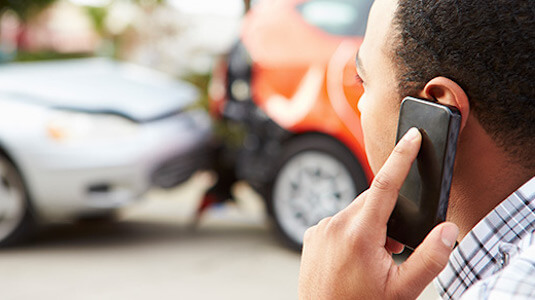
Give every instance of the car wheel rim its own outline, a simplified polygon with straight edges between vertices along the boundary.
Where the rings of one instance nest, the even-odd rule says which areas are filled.
[[[16,175],[4,161],[0,160],[0,241],[4,240],[7,237],[15,230],[20,223],[23,217],[25,208],[24,195],[20,181]]]
[[[328,154],[317,151],[305,151],[297,154],[288,160],[280,171],[274,184],[273,197],[274,209],[277,220],[283,231],[296,243],[302,244],[304,233],[307,228],[316,224],[322,219],[333,215],[348,205],[356,197],[356,187],[351,175],[347,169],[339,160]]]

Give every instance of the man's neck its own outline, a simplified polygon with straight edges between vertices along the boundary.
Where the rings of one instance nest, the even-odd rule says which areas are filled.
[[[510,162],[506,155],[490,138],[477,123],[469,128],[465,128],[466,134],[461,135],[457,155],[448,211],[448,220],[458,225],[460,231],[458,240],[460,241],[474,226],[505,199],[533,176],[533,172],[524,169]]]

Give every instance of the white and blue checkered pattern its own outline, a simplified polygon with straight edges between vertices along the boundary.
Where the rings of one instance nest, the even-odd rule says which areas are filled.
[[[452,252],[447,266],[436,279],[435,283],[441,297],[445,299],[459,299],[468,290],[466,297],[505,299],[496,296],[505,294],[509,296],[516,296],[529,298],[535,296],[535,245],[531,246],[533,233],[535,229],[535,176],[506,199],[474,227]]]

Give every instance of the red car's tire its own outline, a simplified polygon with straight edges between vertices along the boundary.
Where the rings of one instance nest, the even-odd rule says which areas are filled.
[[[308,134],[293,138],[283,145],[282,154],[276,164],[274,175],[264,192],[268,208],[277,230],[283,241],[293,249],[298,250],[302,249],[302,238],[305,230],[323,218],[334,214],[351,202],[354,198],[368,187],[367,179],[361,165],[354,155],[342,143],[331,137],[319,134]]]

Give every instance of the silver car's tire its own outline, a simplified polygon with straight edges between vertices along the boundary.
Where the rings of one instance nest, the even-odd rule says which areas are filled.
[[[281,236],[289,246],[297,250],[301,249],[303,241],[304,231],[324,218],[335,214],[352,202],[355,197],[367,188],[367,180],[360,164],[351,152],[344,145],[330,137],[319,135],[308,135],[295,138],[284,146],[283,155],[278,165],[276,173],[267,195],[268,206]]]
[[[6,156],[0,154],[0,246],[6,246],[18,242],[29,233],[32,222],[30,212],[27,193],[21,176],[16,168]]]

